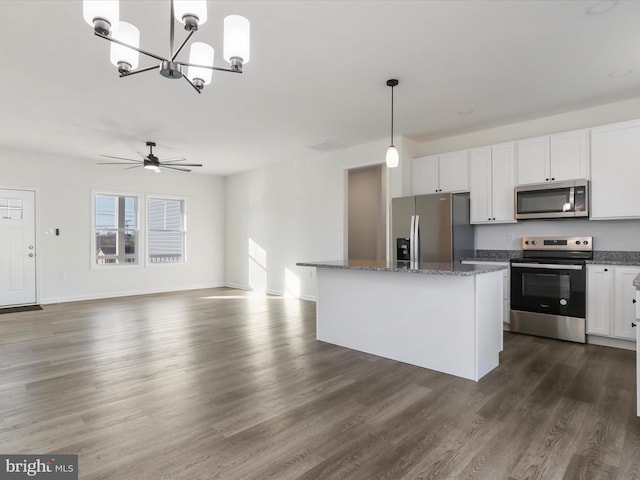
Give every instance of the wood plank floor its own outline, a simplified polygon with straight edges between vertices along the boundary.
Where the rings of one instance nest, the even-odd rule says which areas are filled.
[[[257,296],[234,289],[212,289],[177,293],[50,305],[39,311],[0,315],[0,453],[78,453],[81,480],[318,479],[355,480],[386,479],[640,479],[640,420],[635,413],[635,352],[506,333],[499,367],[478,383],[315,341],[315,303],[298,300]]]

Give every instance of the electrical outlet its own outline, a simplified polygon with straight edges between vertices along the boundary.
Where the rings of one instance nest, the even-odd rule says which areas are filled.
[[[514,239],[514,234],[512,233],[508,233],[507,237],[509,242],[512,242]]]

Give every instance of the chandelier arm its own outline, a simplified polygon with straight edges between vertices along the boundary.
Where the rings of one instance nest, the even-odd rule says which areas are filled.
[[[182,43],[173,54],[171,57],[171,61],[174,61],[175,59],[190,39],[195,32],[195,30],[191,30],[185,39]]]
[[[159,65],[155,65],[157,66],[153,66],[141,68],[120,74],[120,78],[125,77],[126,77],[140,73],[157,69],[161,66]]]
[[[156,59],[162,61],[168,61],[168,59],[166,58],[149,52],[133,46],[114,38],[101,34],[97,32],[94,32],[96,36],[98,36],[109,41],[126,47],[136,51],[145,55]]]
[[[183,75],[183,77],[194,89],[199,95],[201,92],[186,75]],[[167,168],[169,168],[168,166]]]
[[[224,68],[206,65],[187,63],[189,62],[181,62],[177,61],[179,62],[174,62],[182,66],[189,67],[193,67],[204,68],[213,70],[220,71],[235,73],[244,73],[241,71]]]

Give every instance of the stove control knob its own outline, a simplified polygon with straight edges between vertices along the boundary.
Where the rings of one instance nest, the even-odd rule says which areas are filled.
[[[578,240],[574,243],[576,243],[576,245],[580,245],[581,242]]]
[[[585,245],[588,245],[589,242],[585,240],[584,242],[583,240],[583,244]]]
[[[526,245],[529,245],[530,242],[527,240],[525,242]]]
[[[532,243],[534,245],[538,244],[537,243],[537,241],[533,240]]]

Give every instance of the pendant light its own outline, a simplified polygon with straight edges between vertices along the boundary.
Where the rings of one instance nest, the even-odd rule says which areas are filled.
[[[397,149],[393,142],[393,130],[394,120],[393,116],[394,112],[394,103],[393,88],[398,85],[399,81],[396,79],[389,79],[386,83],[391,89],[391,141],[390,145],[387,150],[386,155],[386,164],[388,168],[394,168],[398,166],[399,162],[399,154]]]

